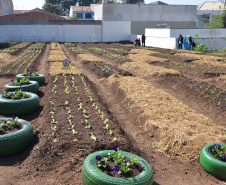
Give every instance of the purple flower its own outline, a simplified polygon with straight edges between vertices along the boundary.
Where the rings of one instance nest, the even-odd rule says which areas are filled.
[[[28,78],[31,79],[31,76]]]
[[[20,88],[20,91],[23,91],[23,88]]]
[[[14,114],[12,117],[13,120],[16,118]]]
[[[10,96],[13,96],[13,93],[10,93]]]
[[[15,80],[11,79],[11,83],[12,82]]]
[[[38,70],[35,70],[36,73]]]
[[[218,144],[214,144],[216,148],[220,149],[220,145]]]
[[[114,169],[113,167],[112,170],[113,171],[117,173],[119,173],[121,168],[121,166],[119,165],[115,165]]]
[[[6,94],[6,91],[4,91],[4,94]]]
[[[212,150],[212,154],[215,155],[218,153],[214,150],[213,152]]]
[[[96,159],[97,161],[101,161],[102,157],[100,155],[96,155]]]
[[[29,71],[28,69],[27,71]]]
[[[113,145],[112,144],[111,149],[117,151],[117,147]]]
[[[21,74],[21,72],[18,73]]]
[[[126,164],[125,162],[124,166],[128,165]]]
[[[101,161],[101,164],[104,165],[105,165],[105,161]]]
[[[226,162],[226,157],[224,156],[223,156],[219,159],[222,161]]]

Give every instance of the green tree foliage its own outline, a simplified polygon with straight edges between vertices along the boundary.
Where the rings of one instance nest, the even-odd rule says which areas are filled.
[[[202,26],[204,27],[202,28],[211,29],[222,28],[226,28],[226,9],[221,7],[219,7],[220,10],[216,12],[216,15],[212,15],[210,21]],[[223,14],[222,12],[223,10]]]
[[[42,8],[43,8],[43,10],[53,13],[58,15],[62,15],[63,13],[63,7],[61,5],[57,4],[45,3]]]
[[[143,4],[144,2],[144,0],[122,0],[122,3],[125,4]]]

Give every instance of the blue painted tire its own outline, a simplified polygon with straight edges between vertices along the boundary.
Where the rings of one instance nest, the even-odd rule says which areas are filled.
[[[26,85],[18,86],[13,86],[10,84],[6,84],[4,90],[8,92],[8,91],[12,92],[17,90],[21,90],[19,89],[23,88],[23,91],[35,93],[38,93],[39,91],[39,86],[38,82],[34,81],[30,81],[30,84]]]
[[[37,95],[33,93],[28,92],[24,92],[22,93],[26,93],[32,97],[29,98],[17,100],[9,99],[2,98],[4,94],[0,94],[0,112],[1,114],[18,115],[24,115],[29,114],[35,111],[39,108],[39,99],[38,95]]]
[[[204,169],[206,171],[212,175],[220,179],[225,180],[226,180],[226,162],[221,161],[212,156],[210,152],[212,151],[210,150],[214,148],[214,144],[209,144],[211,145],[207,145],[202,149],[200,157],[200,163],[201,165]],[[219,144],[222,146],[226,146],[225,144]]]
[[[0,135],[0,156],[4,156],[18,153],[22,151],[32,144],[33,136],[33,129],[32,125],[28,122],[24,120],[20,119],[18,119],[18,121],[23,123],[23,127],[19,130],[16,132],[8,134],[2,135]],[[0,120],[8,120],[13,118],[0,118]]]
[[[45,83],[45,76],[41,74],[37,74],[40,76],[30,76],[32,77],[28,76],[23,76],[23,74],[18,74],[17,76],[16,74],[16,79],[19,80],[23,78],[28,78],[33,81],[37,81],[39,84],[40,85],[46,84]]]
[[[100,151],[90,154],[85,160],[82,169],[82,175],[83,185],[152,185],[153,183],[153,170],[149,163],[145,160],[140,157],[137,157],[137,158],[139,162],[144,168],[142,172],[138,175],[134,177],[128,178],[118,178],[110,176],[109,176],[104,173],[97,167],[96,156],[97,155],[106,156],[113,150],[103,150],[105,151]],[[126,152],[121,151],[121,154],[130,159],[136,155]]]

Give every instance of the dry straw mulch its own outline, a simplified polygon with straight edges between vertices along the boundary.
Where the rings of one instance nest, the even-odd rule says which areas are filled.
[[[81,73],[75,66],[71,65],[70,64],[70,69],[66,71],[67,70],[63,69],[62,70],[63,64],[59,62],[53,62],[55,63],[50,63],[49,73],[52,75],[62,74],[66,74],[67,71],[67,74],[81,74]]]
[[[0,53],[0,61],[5,62],[12,62],[13,58],[11,54],[5,53]]]
[[[80,60],[94,61],[103,61],[105,60],[101,58],[93,55],[91,54],[77,54],[77,56],[78,56],[82,59]]]
[[[140,114],[136,118],[146,117],[146,122],[141,125],[147,130],[151,132],[157,128],[156,134],[160,136],[157,141],[150,141],[155,149],[170,157],[179,159],[180,161],[187,162],[198,159],[200,151],[205,145],[215,143],[226,143],[226,129],[213,123],[210,119],[196,112],[188,107],[180,101],[161,90],[154,87],[146,81],[137,77],[125,77],[117,75],[113,75],[108,78],[108,82],[112,84],[116,82],[119,84],[119,88],[125,92],[127,100],[132,102],[132,107],[139,107]]]

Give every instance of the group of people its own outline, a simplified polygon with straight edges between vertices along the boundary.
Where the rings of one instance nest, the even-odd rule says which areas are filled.
[[[191,52],[196,45],[194,41],[193,37],[192,37],[188,35],[187,37],[188,39],[189,49]],[[180,33],[178,40],[178,49],[182,49],[182,46],[184,42],[184,39],[182,35]]]
[[[139,47],[138,46],[140,47],[141,46],[140,39],[140,38],[136,38],[135,41],[135,47]],[[145,42],[146,36],[145,38],[144,33],[141,38],[142,44],[143,47],[145,47]]]
[[[141,38],[141,40],[140,42],[140,38],[136,38],[135,41],[135,47],[141,46],[141,42],[142,40],[142,46],[145,47],[145,42],[146,38],[144,34],[143,34]],[[196,45],[194,41],[193,36],[192,38],[189,34],[187,37],[188,39],[189,49],[191,52]],[[182,35],[180,33],[178,40],[178,49],[183,49],[182,44],[183,46],[184,40],[184,39]]]

